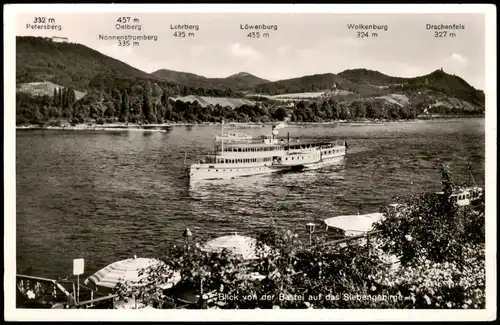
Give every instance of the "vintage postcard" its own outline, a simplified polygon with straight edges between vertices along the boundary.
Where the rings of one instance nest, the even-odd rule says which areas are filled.
[[[266,5],[32,4],[4,6],[4,39],[5,319],[13,320],[496,320],[496,13],[494,5]]]

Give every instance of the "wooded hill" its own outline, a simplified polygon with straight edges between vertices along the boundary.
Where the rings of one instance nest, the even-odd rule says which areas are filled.
[[[412,118],[425,112],[447,114],[484,114],[484,93],[474,88],[459,77],[437,70],[427,75],[414,78],[403,78],[387,76],[377,71],[362,69],[347,70],[337,74],[327,73],[271,82],[243,72],[224,78],[207,78],[193,74],[162,69],[149,74],[83,45],[72,43],[54,43],[50,39],[38,37],[17,37],[16,69],[17,99],[17,124],[38,123],[56,123],[60,120],[68,120],[74,123],[96,121],[101,123],[118,121],[142,123],[185,122],[217,122],[223,119],[244,122],[265,122],[282,119],[285,115],[296,121],[314,122],[341,119],[387,119]],[[263,96],[318,91],[317,99],[295,99],[288,103]],[[198,96],[220,97],[210,102],[218,104],[204,105],[198,101],[190,102],[184,98],[202,98]],[[66,94],[67,99],[63,100],[52,91],[57,88],[59,92],[77,91],[76,96]],[[250,106],[242,100],[236,101],[231,98],[247,98],[256,104]],[[37,83],[50,83],[51,87],[32,87]],[[234,103],[223,108],[224,103]]]
[[[241,72],[230,76],[226,78],[208,78],[195,74],[170,70],[165,69],[161,69],[152,73],[152,75],[164,80],[172,82],[181,85],[198,88],[227,88],[237,90],[246,90],[256,85],[269,82],[271,81],[260,78],[245,72]]]

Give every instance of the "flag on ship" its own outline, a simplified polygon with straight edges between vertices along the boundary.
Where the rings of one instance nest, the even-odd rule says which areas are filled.
[[[344,140],[344,145],[346,148],[347,150],[348,146],[346,140]]]

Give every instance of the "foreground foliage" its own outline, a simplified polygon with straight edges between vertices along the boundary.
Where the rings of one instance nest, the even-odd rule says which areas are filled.
[[[343,100],[332,98],[319,98],[312,100],[301,100],[292,106],[285,105],[274,100],[262,97],[257,100],[251,99],[233,99],[229,101],[247,103],[234,108],[218,104],[202,105],[197,101],[188,102],[179,100],[175,97],[207,92],[207,91],[181,87],[177,89],[170,86],[162,86],[157,83],[147,81],[131,86],[127,83],[110,86],[114,84],[99,84],[98,89],[92,89],[82,98],[77,101],[60,101],[58,94],[34,96],[25,92],[16,92],[16,121],[17,125],[28,124],[46,125],[50,123],[57,124],[67,121],[73,124],[92,122],[99,124],[119,122],[143,124],[220,122],[223,118],[226,122],[265,123],[284,120],[288,116],[292,122],[322,122],[344,120],[384,119],[392,120],[417,118],[417,108],[378,101],[366,101],[361,99]],[[226,104],[231,94],[224,94],[229,90],[223,90],[219,101]],[[74,94],[74,90],[69,88],[63,92]]]
[[[178,291],[192,290],[202,298],[193,305],[196,309],[216,305],[220,308],[439,308],[485,308],[484,204],[476,208],[466,207],[457,207],[449,198],[448,194],[454,191],[455,185],[448,168],[441,168],[444,195],[423,194],[405,201],[396,209],[385,211],[386,217],[375,226],[379,233],[367,239],[346,241],[340,244],[328,244],[322,236],[317,236],[313,245],[303,241],[298,234],[273,224],[270,228],[259,235],[256,250],[258,259],[246,262],[226,251],[219,254],[204,252],[198,243],[175,248],[163,259],[165,264],[155,269],[145,270],[147,276],[137,284],[123,283],[116,288],[123,299],[134,296],[141,299],[154,297],[159,306],[164,308],[179,306]],[[181,280],[175,289],[163,290],[159,288],[172,276],[174,269],[181,272]]]

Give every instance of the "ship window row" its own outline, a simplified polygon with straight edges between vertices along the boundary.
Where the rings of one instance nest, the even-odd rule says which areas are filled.
[[[257,170],[263,170],[266,168],[262,167],[252,167],[254,168],[237,169],[222,169],[221,172],[225,172],[228,171],[230,172],[235,171],[239,172],[240,171]],[[216,168],[215,172],[219,172],[218,168],[217,170]],[[209,172],[212,171],[208,169],[207,171]]]
[[[276,151],[280,151],[285,150],[285,146],[274,146],[270,147],[254,147],[242,148],[230,147],[226,147],[224,148],[224,152],[257,152]]]
[[[285,160],[289,160],[289,159],[290,158],[290,160],[302,160],[306,159],[308,159],[303,156],[292,156],[290,157],[286,157],[285,156]]]
[[[224,163],[228,164],[243,163],[247,163],[264,162],[271,161],[271,158],[269,157],[266,157],[258,159],[256,158],[246,158],[226,159],[217,159],[217,163],[224,164]]]
[[[329,154],[341,152],[343,152],[346,150],[343,148],[339,148],[341,149],[337,149],[329,150],[324,152],[325,154]]]
[[[458,200],[462,200],[470,198],[470,194],[468,193],[466,194],[458,195]]]
[[[473,191],[469,193],[459,194],[455,196],[457,200],[461,200],[470,199],[470,198],[475,199],[480,197],[480,193],[477,192],[477,191]]]
[[[290,157],[290,160],[296,160],[294,159],[299,160],[304,160],[304,156],[293,156],[289,157],[285,157],[285,160],[289,160]]]

